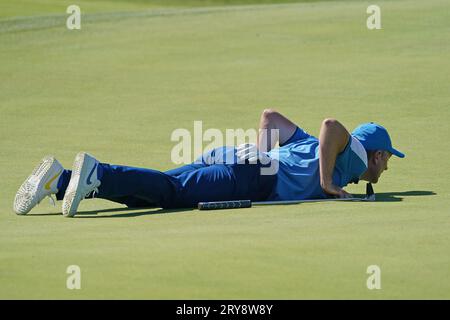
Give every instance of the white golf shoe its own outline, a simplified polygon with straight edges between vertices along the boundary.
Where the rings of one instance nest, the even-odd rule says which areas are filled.
[[[99,163],[94,157],[84,152],[81,152],[77,154],[74,162],[70,181],[65,193],[62,206],[63,215],[67,217],[73,217],[76,213],[80,202],[88,195],[92,192],[98,192],[98,188],[101,183],[97,176],[97,170]]]
[[[46,156],[41,162],[19,188],[16,194],[13,206],[14,211],[19,215],[25,215],[38,204],[47,196],[51,198],[51,194],[56,194],[58,191],[57,187],[59,178],[61,175],[64,169],[60,162],[52,156]]]

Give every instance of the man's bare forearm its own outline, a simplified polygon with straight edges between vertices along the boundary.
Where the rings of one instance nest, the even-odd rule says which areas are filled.
[[[294,133],[297,127],[294,123],[282,115],[278,112],[272,109],[267,109],[263,111],[260,120],[258,141],[257,143],[258,149],[262,151],[269,151],[275,147],[278,142],[281,144],[287,141]]]
[[[322,124],[319,136],[319,154],[320,176],[320,182],[321,186],[326,193],[343,196],[344,191],[340,188],[333,185],[333,172],[338,154],[344,150],[347,144],[349,138],[349,134],[345,127],[336,120],[334,119],[325,119]]]

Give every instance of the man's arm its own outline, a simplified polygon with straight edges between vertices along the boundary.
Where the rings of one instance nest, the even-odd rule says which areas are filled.
[[[326,193],[344,198],[352,196],[341,188],[334,185],[332,179],[337,155],[344,150],[348,142],[350,135],[344,126],[335,119],[325,119],[322,123],[319,136],[319,154],[320,176],[320,183],[322,188]]]
[[[261,115],[259,129],[259,133],[257,146],[259,150],[264,152],[269,151],[274,148],[278,141],[281,145],[285,142],[294,134],[297,127],[295,124],[275,110],[271,109],[265,109]],[[270,129],[277,129],[279,134],[272,133]]]

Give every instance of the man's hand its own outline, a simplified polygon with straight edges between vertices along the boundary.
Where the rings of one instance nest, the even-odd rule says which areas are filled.
[[[245,162],[245,160],[247,160],[251,163],[256,163],[258,160],[261,164],[265,165],[270,163],[271,162],[271,158],[264,153],[258,150],[257,146],[254,144],[242,144],[237,147],[236,155],[241,162]]]
[[[343,189],[333,184],[329,184],[327,185],[322,185],[322,189],[323,189],[325,193],[336,196],[336,197],[341,198],[350,198],[354,196]]]

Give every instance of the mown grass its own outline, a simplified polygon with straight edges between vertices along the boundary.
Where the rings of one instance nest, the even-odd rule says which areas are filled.
[[[367,2],[333,2],[209,9],[199,14],[198,8],[163,16],[156,14],[117,16],[92,15],[79,32],[66,30],[64,18],[60,24],[48,24],[46,18],[33,17],[35,26],[4,30],[0,35],[0,190],[0,298],[443,298],[449,298],[450,235],[448,178],[445,172],[448,160],[449,72],[448,2],[443,0],[381,1],[383,30],[369,31],[365,25]],[[323,118],[335,117],[351,129],[361,122],[376,121],[388,127],[395,145],[407,154],[406,159],[391,159],[389,169],[375,187],[379,201],[374,203],[326,203],[233,210],[207,214],[194,210],[163,212],[156,210],[127,210],[119,205],[96,199],[82,201],[78,217],[69,220],[60,216],[60,207],[53,208],[44,201],[28,216],[20,217],[11,212],[15,191],[43,155],[54,154],[69,168],[77,151],[86,150],[105,162],[164,169],[172,167],[170,134],[176,128],[192,129],[194,120],[202,120],[204,128],[256,128],[261,109],[273,106],[315,135]],[[382,268],[382,290],[372,292],[366,288],[367,266],[376,264]],[[82,290],[66,290],[67,265],[80,265],[82,272]],[[349,192],[363,193],[363,184],[349,186]]]
[[[80,0],[76,1],[68,0],[18,0],[12,1],[4,0],[0,0],[0,18],[7,18],[19,16],[28,16],[58,14],[64,14],[68,6],[74,4],[78,5],[84,13],[110,12],[117,11],[136,11],[159,8],[170,8],[183,7],[181,8],[212,6],[235,5],[264,4],[295,3],[293,2],[316,2],[322,0],[94,0]]]

